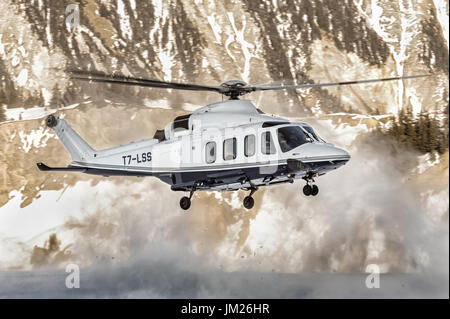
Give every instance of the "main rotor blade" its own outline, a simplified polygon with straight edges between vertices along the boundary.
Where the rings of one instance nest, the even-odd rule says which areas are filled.
[[[72,70],[67,72],[71,74],[71,78],[76,80],[89,81],[103,83],[110,83],[137,86],[160,88],[184,90],[205,91],[211,91],[219,93],[223,93],[224,88],[220,87],[209,86],[192,84],[188,84],[155,80],[125,76],[120,74],[107,74],[102,72],[94,71],[90,71]]]
[[[335,86],[348,85],[359,84],[389,81],[395,80],[410,79],[423,77],[430,76],[429,74],[427,75],[416,75],[399,77],[383,78],[379,79],[361,80],[350,81],[336,82],[325,83],[311,84],[289,85],[279,86],[259,86],[247,87],[253,91],[277,90],[292,89],[300,89],[304,88],[323,87]]]

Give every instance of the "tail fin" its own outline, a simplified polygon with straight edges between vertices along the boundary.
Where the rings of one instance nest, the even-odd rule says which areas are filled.
[[[65,120],[61,119],[56,119],[53,115],[49,115],[46,120],[47,126],[53,129],[65,147],[71,155],[73,161],[79,161],[84,162],[94,157],[95,150],[86,143],[71,127]]]

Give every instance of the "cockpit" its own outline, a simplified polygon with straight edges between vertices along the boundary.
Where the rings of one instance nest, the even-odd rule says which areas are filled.
[[[278,128],[277,133],[279,144],[282,152],[287,152],[305,143],[310,142],[310,140],[303,130],[298,126],[288,126],[286,127]]]
[[[313,137],[316,141],[326,143],[314,130],[312,127],[306,124],[303,124],[302,127],[308,133]]]
[[[290,151],[295,148],[306,143],[317,142],[324,142],[315,132],[312,127],[308,125],[304,125],[300,126],[296,125],[294,126],[288,126],[282,127],[277,129],[277,135],[279,144],[282,152],[286,152]]]

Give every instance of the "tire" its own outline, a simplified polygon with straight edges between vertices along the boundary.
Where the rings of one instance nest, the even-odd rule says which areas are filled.
[[[187,210],[189,209],[191,205],[191,201],[189,197],[188,197],[185,196],[180,199],[180,206],[183,210]]]
[[[316,196],[319,192],[319,189],[317,185],[313,185],[312,188],[311,194],[312,196]]]
[[[249,209],[253,208],[254,204],[254,199],[252,197],[248,196],[246,196],[243,201],[243,204],[246,209]]]
[[[309,185],[305,185],[303,188],[303,192],[305,196],[310,196],[312,193],[312,187]]]

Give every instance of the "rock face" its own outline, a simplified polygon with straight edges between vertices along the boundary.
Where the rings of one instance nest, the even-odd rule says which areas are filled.
[[[311,113],[315,107],[325,112],[347,110],[367,113],[392,111],[411,102],[416,110],[444,104],[442,91],[448,87],[448,27],[445,22],[448,17],[448,4],[444,1],[378,1],[348,0],[338,2],[329,0],[279,0],[224,2],[169,0],[171,1],[103,1],[83,0],[78,7],[80,26],[74,27],[65,22],[73,11],[67,10],[68,2],[14,0],[1,2],[0,50],[2,54],[0,60],[0,102],[8,107],[40,105],[71,104],[84,94],[97,97],[132,95],[142,98],[167,98],[167,92],[121,88],[94,87],[68,81],[63,73],[64,69],[95,69],[108,72],[117,72],[151,78],[202,83],[218,83],[234,78],[257,84],[271,82],[301,83],[395,75],[434,73],[432,78],[394,83],[325,90],[264,94],[277,99],[277,111]],[[186,100],[201,104],[205,102],[205,97],[200,94],[184,94],[172,93],[170,99],[174,105]],[[261,95],[254,94],[254,99],[259,100]]]
[[[189,247],[195,256],[213,256],[200,262],[219,269],[293,272],[312,271],[364,272],[366,264],[377,263],[385,272],[441,271],[448,275],[448,220],[448,183],[438,181],[439,176],[448,176],[448,153],[439,160],[409,152],[384,137],[371,133],[374,127],[389,125],[393,112],[410,106],[416,114],[422,109],[442,111],[448,103],[448,0],[430,0],[264,0],[260,1],[152,0],[85,0],[79,1],[79,25],[73,27],[65,20],[73,11],[66,8],[74,1],[31,0],[0,0],[0,240],[0,269],[32,267],[36,264],[57,265],[70,259],[84,265],[113,260],[126,261],[150,246],[152,252],[162,241],[171,256],[177,256],[179,247]],[[66,165],[71,159],[56,137],[44,124],[45,116],[55,112],[64,117],[93,147],[98,149],[149,137],[173,118],[222,98],[214,93],[183,92],[83,83],[70,80],[65,73],[67,69],[96,70],[156,79],[203,84],[218,84],[231,79],[239,79],[252,84],[281,83],[316,83],[418,74],[432,74],[427,78],[323,89],[253,93],[247,96],[265,112],[310,121],[325,139],[349,150],[353,159],[344,170],[323,178],[320,202],[308,202],[299,196],[299,185],[260,191],[255,195],[256,205],[252,212],[243,211],[241,202],[245,194],[203,193],[193,200],[192,215],[179,215],[177,205],[180,196],[157,181],[128,178],[103,178],[78,174],[43,174],[34,167],[36,162],[43,161],[51,165]],[[65,255],[65,249],[50,249],[46,241],[53,232],[61,247],[70,247],[70,256]]]

